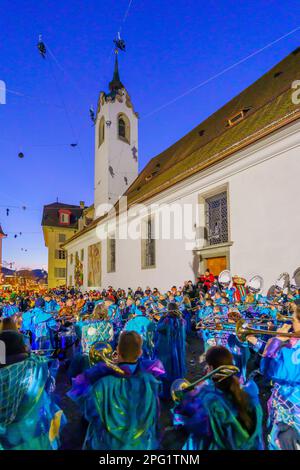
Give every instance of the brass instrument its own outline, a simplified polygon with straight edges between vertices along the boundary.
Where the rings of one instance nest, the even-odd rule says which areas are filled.
[[[293,320],[293,317],[291,316],[281,315],[283,314],[277,313],[276,318],[276,320],[284,322],[291,321]]]
[[[241,319],[241,315],[236,312],[230,312],[228,312],[233,314],[231,315],[227,314],[223,315],[214,315],[216,314],[209,315],[205,318],[204,319],[200,319],[198,323],[196,325],[196,330],[207,329],[211,330],[215,329],[218,330],[222,330],[222,326],[229,326],[234,327],[235,323],[239,320]]]
[[[239,372],[239,368],[233,365],[222,365],[212,371],[199,379],[192,383],[185,379],[177,379],[172,383],[171,390],[171,394],[173,401],[177,402],[181,400],[184,394],[185,393],[191,391],[201,383],[214,376],[216,382],[218,383],[226,379]]]
[[[234,323],[224,322],[216,323],[209,325],[196,326],[197,329],[206,329],[211,331],[220,332],[230,332],[235,333],[238,338],[241,342],[245,342],[247,340],[247,336],[256,336],[260,335],[275,336],[280,336],[288,338],[300,338],[300,333],[296,333],[290,332],[286,333],[282,333],[275,330],[266,330],[249,327],[249,323],[243,319],[239,319],[235,325],[235,329],[226,329],[225,326],[234,326]],[[289,321],[292,318],[288,317]],[[260,324],[257,321],[256,324]]]
[[[95,342],[91,347],[89,353],[89,357],[90,365],[93,366],[100,362],[104,362],[109,368],[121,375],[125,375],[125,372],[115,363],[113,358],[114,352],[110,344],[103,342]]]
[[[293,332],[282,333],[275,330],[276,331],[270,330],[266,330],[250,328],[248,327],[247,323],[245,324],[244,320],[241,320],[237,322],[236,327],[236,334],[238,338],[241,342],[243,342],[247,340],[247,336],[267,335],[270,336],[279,336],[289,338],[300,338],[300,333],[291,333]]]
[[[249,319],[247,319],[247,323],[252,323],[259,324],[267,322],[273,322],[274,320],[275,319],[269,316],[264,316],[264,314],[261,318]],[[293,317],[291,316],[282,315],[281,313],[277,312],[276,316],[276,320],[280,322],[288,322],[293,320]]]

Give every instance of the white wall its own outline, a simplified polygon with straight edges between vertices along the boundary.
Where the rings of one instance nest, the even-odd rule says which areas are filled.
[[[266,291],[282,271],[287,271],[291,275],[300,264],[300,212],[299,208],[300,148],[300,122],[277,132],[229,158],[225,161],[194,176],[165,191],[147,203],[166,203],[179,202],[196,206],[199,196],[224,185],[228,185],[229,195],[230,239],[232,243],[230,250],[230,265],[232,274],[240,275],[248,279],[255,274],[263,275]],[[125,288],[130,287],[134,288],[140,285],[144,288],[148,285],[164,290],[169,289],[173,285],[182,285],[184,280],[193,279],[193,260],[192,245],[186,250],[186,240],[156,240],[156,267],[152,269],[141,269],[141,240],[116,240],[116,273],[106,274],[106,243],[102,243],[102,270],[103,288],[109,285]],[[74,252],[84,246],[97,242],[96,231],[92,230],[76,241],[71,242],[68,246],[69,253]],[[87,281],[87,253],[85,254],[84,289]],[[197,224],[204,225],[203,217]],[[194,217],[190,225],[196,221]]]
[[[231,232],[234,243],[231,250],[231,267],[233,273],[242,273],[247,279],[252,274],[262,274],[268,286],[274,282],[279,274],[286,271],[292,275],[296,267],[300,266],[300,213],[299,206],[300,192],[299,188],[300,168],[300,152],[298,147],[286,151],[276,157],[232,177],[230,181]]]
[[[95,125],[95,165],[94,188],[95,217],[97,217],[97,207],[101,204],[109,203],[114,205],[120,195],[122,195],[136,178],[138,174],[138,162],[133,158],[132,149],[135,146],[138,150],[138,119],[133,109],[126,104],[126,100],[127,94],[126,90],[122,90],[123,96],[120,98],[122,102],[117,99],[113,102],[109,101],[105,102],[100,108]],[[130,142],[128,143],[123,141],[118,138],[118,131],[117,118],[120,113],[126,114],[130,122]],[[105,124],[105,136],[104,141],[100,147],[98,146],[99,124],[102,116],[104,116]],[[115,177],[111,176],[108,169],[110,165],[114,169]],[[110,127],[106,125],[107,120],[111,122]],[[104,94],[100,93],[100,103]],[[125,182],[124,175],[128,181],[128,187]]]

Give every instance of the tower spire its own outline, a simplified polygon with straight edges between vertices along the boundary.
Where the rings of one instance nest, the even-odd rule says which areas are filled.
[[[118,51],[116,48],[115,53],[115,62],[113,78],[111,82],[109,83],[109,87],[110,91],[116,91],[122,88],[124,88],[124,86],[120,80],[118,62]]]

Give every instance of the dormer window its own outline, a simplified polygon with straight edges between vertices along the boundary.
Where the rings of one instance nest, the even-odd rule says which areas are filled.
[[[62,225],[70,225],[70,221],[71,211],[70,211],[66,209],[60,209],[59,212],[59,224]]]

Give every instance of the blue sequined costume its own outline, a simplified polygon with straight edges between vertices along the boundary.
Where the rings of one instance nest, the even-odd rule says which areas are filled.
[[[104,450],[150,450],[158,448],[158,430],[157,426],[159,417],[158,391],[160,382],[156,379],[165,373],[163,367],[159,361],[140,361],[133,364],[119,364],[120,368],[124,371],[124,375],[109,368],[103,363],[98,364],[73,380],[73,386],[68,395],[79,404],[89,424],[83,449]]]

